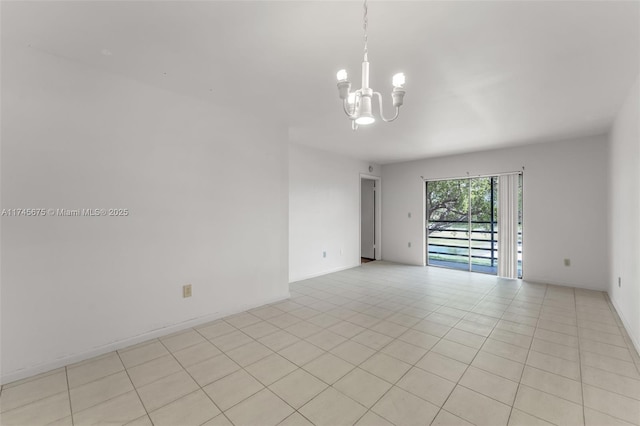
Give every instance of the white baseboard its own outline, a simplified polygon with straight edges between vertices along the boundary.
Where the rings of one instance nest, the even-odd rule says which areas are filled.
[[[628,336],[635,348],[637,353],[640,355],[640,342],[637,336],[634,336],[632,332],[631,333],[631,328],[629,323],[622,313],[621,309],[619,307],[614,299],[607,293],[609,300],[613,306],[625,329]]]
[[[574,283],[551,280],[543,278],[534,277],[532,278],[527,277],[522,279],[523,282],[529,282],[536,283],[553,285],[565,287],[572,287],[581,289],[598,291],[607,292],[607,288],[600,286],[582,285]]]
[[[354,268],[360,266],[360,263],[356,263],[356,264],[344,266],[323,271],[307,275],[304,275],[300,277],[295,277],[294,279],[290,279],[289,284],[296,282],[321,276],[336,272]]]
[[[234,309],[218,312],[146,332],[141,334],[123,339],[81,352],[62,357],[54,360],[8,373],[3,372],[0,376],[0,384],[6,384],[66,366],[146,341],[181,331],[209,322],[231,315],[269,304],[276,303],[290,298],[288,291],[285,297],[279,297],[255,304],[241,306]]]

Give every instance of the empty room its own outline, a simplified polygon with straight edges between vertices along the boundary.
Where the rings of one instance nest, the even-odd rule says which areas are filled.
[[[256,426],[572,425],[640,425],[640,1],[5,1],[0,4],[0,425]]]

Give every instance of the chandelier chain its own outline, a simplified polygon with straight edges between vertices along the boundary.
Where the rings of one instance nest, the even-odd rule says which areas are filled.
[[[368,11],[367,0],[364,0],[363,7],[364,10],[363,15],[363,19],[364,41],[364,60],[367,61],[368,59],[368,35],[367,31],[368,21]]]

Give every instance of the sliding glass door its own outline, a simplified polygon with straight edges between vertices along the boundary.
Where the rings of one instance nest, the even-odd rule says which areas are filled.
[[[499,222],[498,207],[498,176],[428,181],[426,183],[426,205],[427,265],[437,266],[498,275],[499,248],[498,243]],[[518,206],[517,204],[518,217],[517,240],[513,242],[517,247],[517,276],[522,277],[521,179],[518,179]]]
[[[469,244],[469,179],[458,179],[456,180],[445,180],[426,182],[427,204],[427,245],[428,249],[427,264],[465,270],[469,270],[469,257],[470,253]]]

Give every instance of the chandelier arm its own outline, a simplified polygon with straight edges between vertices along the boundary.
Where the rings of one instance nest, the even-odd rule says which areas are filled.
[[[356,113],[356,107],[358,98],[360,95],[359,91],[356,91],[355,94],[353,106],[353,110],[354,111],[350,112],[348,106],[349,102],[348,101],[348,97],[343,100],[343,109],[345,113],[350,119],[354,120],[357,118]]]
[[[355,118],[353,114],[355,114],[348,111],[348,101],[349,100],[345,99],[343,101],[343,109],[345,113],[349,118],[353,119]],[[354,108],[355,110],[355,107]]]
[[[378,92],[374,92],[374,95],[377,96],[378,100],[379,110],[381,119],[386,122],[391,122],[395,120],[399,115],[399,109],[400,109],[397,105],[395,108],[395,114],[392,118],[388,119],[384,117],[383,110],[382,99],[382,95]]]

